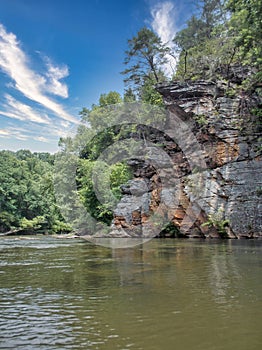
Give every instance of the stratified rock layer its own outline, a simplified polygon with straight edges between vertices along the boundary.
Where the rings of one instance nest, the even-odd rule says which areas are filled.
[[[167,130],[169,137],[165,137],[156,131],[150,136],[152,142],[157,144],[160,140],[162,149],[168,154],[174,165],[172,175],[168,166],[163,165],[160,172],[151,165],[149,160],[133,159],[129,162],[134,171],[135,179],[122,187],[123,197],[115,211],[114,228],[125,228],[129,232],[138,232],[138,228],[143,228],[151,214],[158,210],[161,215],[158,204],[163,202],[166,210],[165,214],[172,223],[180,230],[180,234],[186,237],[222,237],[236,238],[245,237],[250,238],[262,236],[262,215],[261,211],[262,187],[261,131],[257,118],[252,111],[261,107],[261,99],[254,88],[254,93],[248,94],[240,91],[234,86],[234,94],[230,96],[228,86],[222,82],[213,82],[199,81],[195,82],[176,83],[158,86],[158,90],[163,96],[166,105],[170,112]],[[179,121],[185,123],[190,132],[181,136],[176,134]],[[173,178],[175,174],[177,186],[173,184],[168,185],[168,176]],[[193,134],[200,149],[196,148],[191,136]],[[166,185],[163,190],[163,177]],[[195,160],[199,159],[199,165]],[[190,159],[191,154],[194,160]]]

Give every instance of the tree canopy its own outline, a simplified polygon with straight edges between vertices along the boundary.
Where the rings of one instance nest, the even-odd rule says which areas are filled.
[[[145,81],[149,80],[153,82],[158,82],[162,80],[163,76],[163,71],[162,66],[167,62],[166,55],[170,50],[169,48],[162,43],[160,38],[151,30],[145,27],[144,26],[133,38],[128,40],[128,49],[126,52],[126,57],[124,63],[129,67],[121,73],[127,77],[124,78],[124,82],[132,84],[136,86],[141,86]]]
[[[70,227],[64,223],[55,200],[53,184],[53,168],[54,156],[47,153],[32,153],[28,150],[19,150],[18,152],[4,151],[0,151],[0,161],[1,165],[0,180],[0,231],[7,231],[16,228],[32,231],[36,230],[44,232],[52,231],[53,232],[70,231]]]
[[[244,66],[248,65],[255,68],[258,73],[261,67],[262,28],[261,23],[262,5],[261,0],[256,1],[242,0],[203,0],[201,3],[201,9],[199,13],[192,16],[187,23],[186,27],[176,34],[174,40],[175,45],[180,53],[180,57],[176,73],[175,79],[215,79],[220,77],[219,73],[226,67],[227,72],[234,65]]]

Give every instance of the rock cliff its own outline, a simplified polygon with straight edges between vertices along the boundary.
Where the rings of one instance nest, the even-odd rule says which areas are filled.
[[[163,190],[163,175],[166,180],[169,176],[168,167],[161,166],[161,176],[150,161],[142,160],[138,158],[129,160],[129,165],[133,168],[134,179],[122,187],[123,197],[114,213],[114,225],[115,229],[123,228],[132,235],[132,231],[136,235],[154,211],[156,211],[160,201],[166,203],[174,201],[174,197],[179,197],[175,206],[167,205],[167,215],[170,223],[160,232],[160,236],[204,237],[247,238],[260,237],[262,233],[262,202],[261,115],[261,94],[257,88],[247,94],[237,87],[238,81],[230,85],[222,81],[213,82],[201,81],[158,85],[157,89],[163,97],[165,104],[170,112],[169,121],[167,128],[173,132],[174,138],[153,130],[148,137],[150,142],[159,144],[172,160],[178,182],[178,189],[171,185],[167,186]],[[186,124],[190,132],[179,139],[175,131],[180,121]],[[196,139],[197,147],[193,144],[192,133]],[[190,164],[192,155],[195,160],[195,165]],[[198,158],[197,152],[202,152]],[[198,165],[196,159],[200,159]]]

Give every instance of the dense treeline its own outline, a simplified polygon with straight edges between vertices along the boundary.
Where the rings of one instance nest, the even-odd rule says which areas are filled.
[[[42,232],[46,232],[50,230],[53,232],[70,231],[70,227],[63,222],[63,219],[55,202],[53,183],[53,172],[54,156],[47,153],[32,153],[27,150],[20,150],[16,152],[6,151],[0,151],[0,162],[1,166],[0,179],[0,205],[1,209],[0,216],[0,231],[7,231],[15,229],[20,229],[24,232],[38,230]]]
[[[80,157],[76,177],[79,196],[87,209],[96,219],[108,223],[112,220],[111,199],[105,199],[101,205],[97,198],[93,187],[92,173],[98,157],[105,148],[119,140],[129,137],[144,138],[138,126],[108,127],[111,117],[109,105],[140,101],[153,105],[163,106],[162,98],[155,88],[155,84],[171,80],[222,79],[230,85],[232,70],[235,66],[248,68],[249,73],[237,89],[255,91],[261,96],[262,77],[261,73],[262,53],[262,0],[199,0],[200,8],[188,21],[183,29],[175,34],[172,45],[162,42],[154,32],[147,28],[142,28],[134,37],[129,40],[125,58],[126,69],[122,72],[126,86],[123,97],[118,92],[112,91],[107,94],[101,94],[98,104],[94,104],[90,109],[83,108],[80,115],[83,124],[79,128],[75,138],[63,138],[58,142],[62,153],[68,151],[78,153]],[[53,181],[54,156],[47,153],[34,153],[24,150],[16,152],[4,151],[0,152],[1,171],[0,176],[0,232],[7,231],[18,228],[26,231],[55,232],[68,232],[71,228],[63,219],[55,200]],[[121,196],[119,186],[133,176],[124,162],[118,162],[107,168],[105,176],[110,178],[112,191],[117,199]],[[165,67],[170,57],[178,59],[173,78],[165,76]],[[82,144],[85,139],[92,140],[84,145]]]

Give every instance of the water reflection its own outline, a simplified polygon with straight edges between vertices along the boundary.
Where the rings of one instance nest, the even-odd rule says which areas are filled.
[[[214,249],[211,257],[211,261],[209,275],[209,283],[214,301],[219,304],[224,305],[225,308],[231,307],[235,307],[238,302],[239,285],[241,284],[241,274],[238,266],[232,253],[231,242],[229,241],[227,246],[218,246]]]
[[[259,263],[261,262],[261,242],[241,241],[205,241],[155,240],[134,248],[113,250],[78,240],[73,241],[48,238],[26,240],[0,239],[1,260],[0,265],[0,349],[43,349],[47,350],[60,349],[97,349],[101,350],[130,349],[154,350],[193,349],[257,349],[260,342],[259,313],[261,291]]]

